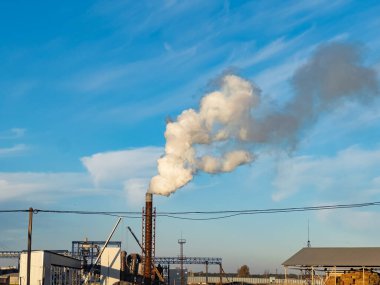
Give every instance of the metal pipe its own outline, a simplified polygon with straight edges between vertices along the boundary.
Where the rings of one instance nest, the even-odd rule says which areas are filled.
[[[129,226],[127,227],[128,229],[131,233],[137,243],[142,250],[145,255],[145,250],[142,246],[140,242],[130,227]],[[152,261],[152,263],[154,271],[157,275],[162,283],[163,281],[164,283],[164,279],[160,272],[159,272],[157,268],[154,264]]]
[[[127,227],[128,229],[132,235],[139,246],[142,250],[145,255],[145,251],[140,242],[132,230],[128,225]]]
[[[146,204],[145,215],[146,213],[145,222],[145,251],[144,268],[144,272],[145,284],[147,285],[151,284],[152,270],[152,209],[153,211],[152,203],[153,197],[152,193],[146,193]]]
[[[33,208],[30,207],[29,210],[29,215],[28,234],[28,243],[27,262],[27,285],[30,285],[30,280],[31,262],[31,256],[32,238],[32,232],[33,214]]]
[[[122,219],[120,216],[119,218],[113,229],[110,234],[101,250],[94,263],[94,265],[96,265],[108,244],[114,233],[117,227]]]
[[[84,284],[87,284],[89,277],[92,273],[94,269],[96,264],[97,264],[109,242],[113,235],[122,218],[120,216],[119,218],[113,229],[110,234],[101,250],[96,259],[87,276],[84,281]]]

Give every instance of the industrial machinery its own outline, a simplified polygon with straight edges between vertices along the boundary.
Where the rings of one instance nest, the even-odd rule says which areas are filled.
[[[72,257],[79,259],[82,263],[82,267],[85,273],[89,272],[90,269],[95,266],[96,273],[100,273],[98,266],[94,264],[96,259],[98,256],[102,247],[105,245],[106,241],[91,241],[87,238],[83,241],[72,241]],[[121,241],[109,241],[107,246],[121,248]]]

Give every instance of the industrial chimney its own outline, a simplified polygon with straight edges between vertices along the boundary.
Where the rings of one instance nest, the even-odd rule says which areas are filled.
[[[152,204],[153,196],[151,193],[146,193],[146,197],[145,218],[145,235],[144,246],[145,244],[144,253],[144,273],[145,285],[149,285],[151,284],[152,272],[152,228],[153,230],[152,224],[152,220],[153,208]]]

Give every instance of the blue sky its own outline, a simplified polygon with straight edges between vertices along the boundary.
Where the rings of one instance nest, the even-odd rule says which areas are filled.
[[[262,101],[281,105],[294,96],[292,81],[295,72],[311,59],[321,45],[338,42],[359,48],[364,65],[378,74],[380,70],[379,4],[375,1],[167,1],[1,1],[0,6],[0,190],[0,209],[47,209],[120,211],[139,211],[143,205],[143,198],[151,177],[156,174],[156,160],[164,153],[166,121],[175,119],[184,109],[197,108],[203,95],[218,88],[222,75],[235,74],[260,87]],[[190,183],[169,197],[154,196],[157,211],[229,210],[277,208],[380,201],[380,129],[379,100],[375,99],[368,104],[351,101],[322,112],[301,134],[297,147],[290,152],[286,150],[261,152],[253,163],[240,167],[232,173],[212,175],[199,172]],[[222,257],[226,271],[235,271],[238,266],[246,264],[256,273],[277,269],[283,261],[306,244],[308,219],[310,223],[312,246],[378,246],[380,209],[369,208],[332,211],[246,216],[214,221],[188,221],[159,218],[157,222],[157,256],[177,256],[179,251],[177,238],[186,238],[185,252],[186,256],[209,256]],[[116,220],[108,217],[94,218],[70,215],[51,215],[40,213],[35,216],[33,248],[70,249],[72,240],[105,239]],[[26,249],[26,214],[1,214],[2,236],[0,242],[0,250]],[[127,234],[126,226],[131,226],[139,236],[142,222],[138,219],[126,219],[116,234],[128,252],[138,251],[133,239]]]

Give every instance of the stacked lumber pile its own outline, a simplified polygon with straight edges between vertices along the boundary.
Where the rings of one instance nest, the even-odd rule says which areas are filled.
[[[364,271],[364,278],[363,275],[363,271],[348,271],[350,272],[335,275],[334,273],[330,274],[327,278],[325,285],[380,285],[380,275],[376,272]]]

